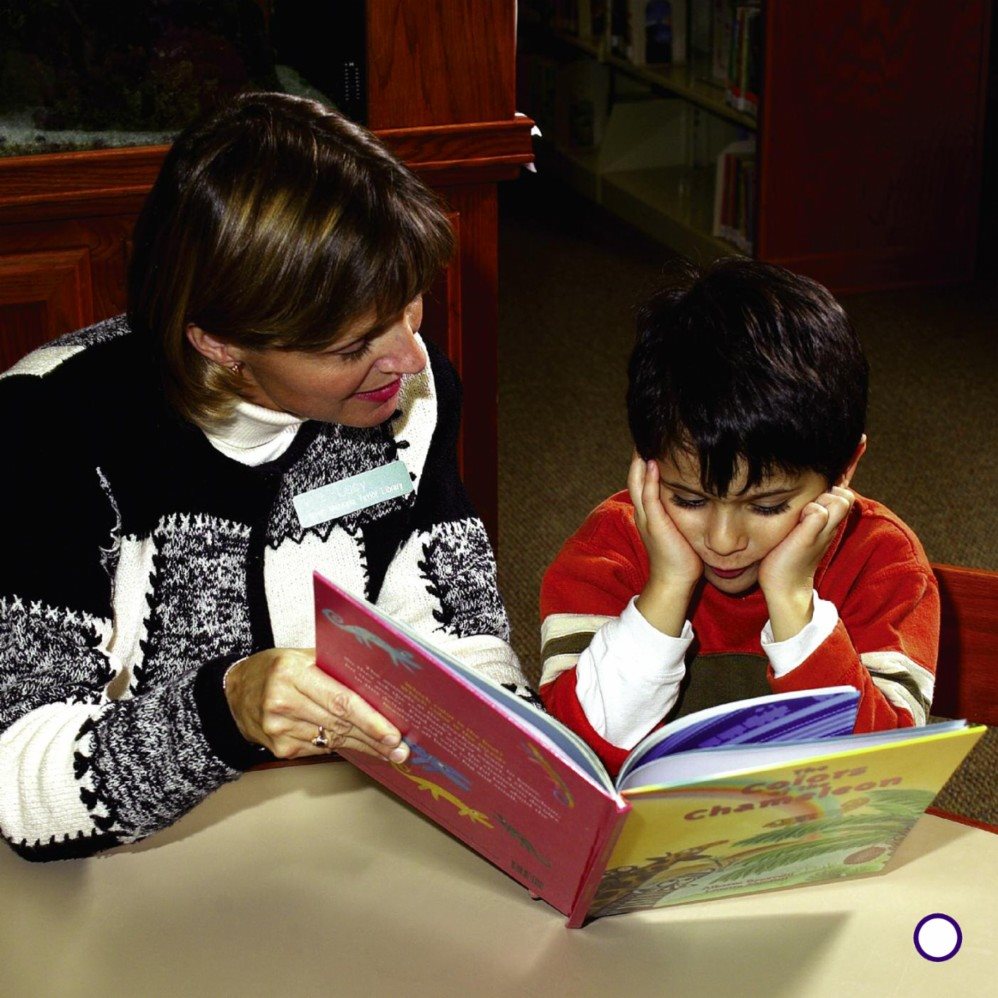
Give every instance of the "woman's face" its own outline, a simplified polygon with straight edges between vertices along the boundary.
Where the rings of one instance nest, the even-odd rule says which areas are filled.
[[[395,412],[402,377],[421,372],[427,363],[425,353],[415,337],[422,320],[422,297],[417,297],[397,317],[378,327],[370,317],[350,327],[327,348],[319,352],[289,351],[273,349],[255,350],[229,346],[231,357],[242,364],[241,374],[245,387],[240,393],[246,400],[269,409],[288,412],[303,418],[358,427],[373,427],[383,422]]]

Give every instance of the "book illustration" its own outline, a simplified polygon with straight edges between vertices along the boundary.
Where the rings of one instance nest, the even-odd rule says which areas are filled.
[[[568,787],[548,761],[544,757],[536,745],[529,743],[523,743],[523,749],[527,754],[530,761],[540,766],[553,786],[553,796],[557,801],[568,809],[572,809],[575,805],[574,797]]]
[[[709,868],[724,869],[720,860],[703,850],[726,844],[728,840],[720,840],[692,846],[677,852],[669,852],[649,858],[646,863],[610,868],[606,872],[591,906],[591,914],[607,914],[618,913],[616,904],[640,891],[648,884],[668,871],[672,871],[669,877],[686,884],[698,876],[698,869],[705,863]],[[675,869],[685,864],[694,864],[694,871],[686,867],[681,870]]]
[[[423,747],[417,743],[408,743],[410,751],[410,755],[407,764],[411,767],[419,768],[431,773],[438,772],[460,789],[466,792],[471,790],[471,782],[465,775],[431,754]]]
[[[605,852],[600,842],[616,830],[617,816],[626,809],[592,751],[549,715],[467,668],[373,607],[316,576],[316,645],[318,666],[361,696],[400,729],[409,747],[420,746],[400,768],[350,749],[341,753],[353,764],[562,912],[571,909],[594,850]],[[366,630],[391,647],[408,651],[422,668],[414,672],[397,668],[378,642],[358,642],[355,635]],[[454,772],[465,778],[472,788],[466,791],[453,780]]]
[[[552,864],[551,860],[541,854],[527,837],[519,831],[508,821],[501,815],[497,814],[495,817],[504,830],[526,851],[531,854],[546,868],[550,868]]]
[[[431,780],[413,773],[405,763],[401,764],[393,763],[392,767],[401,775],[416,785],[419,790],[428,792],[435,801],[443,800],[452,805],[456,810],[458,816],[490,829],[494,827],[488,819],[487,815],[477,810],[461,800],[445,788]]]
[[[912,826],[912,807],[922,810],[931,803],[932,795],[888,790],[889,797],[872,802],[872,812],[859,818],[806,816],[802,826],[800,817],[772,823],[784,827],[738,840],[721,840],[672,854],[650,857],[645,863],[609,869],[595,899],[591,914],[603,916],[743,893],[749,890],[790,887],[879,872],[891,857]],[[727,846],[711,854],[703,851],[712,846]]]
[[[842,864],[853,867],[866,867],[870,873],[880,869],[903,839],[911,824],[910,814],[913,807],[923,810],[932,802],[932,795],[923,791],[886,791],[875,799],[867,798],[860,806],[868,806],[870,812],[848,820],[845,815],[850,808],[843,806],[838,815],[810,819],[806,826],[796,823],[738,841],[734,845],[761,847],[746,854],[739,868],[715,879],[717,883],[764,875],[786,865],[806,864],[819,866],[811,876],[827,880],[827,868]]]
[[[410,651],[397,648],[385,641],[377,634],[361,626],[346,624],[343,618],[330,609],[326,607],[322,612],[326,619],[341,630],[352,635],[364,648],[377,647],[385,651],[395,666],[401,666],[411,672],[416,672],[422,667],[415,661]]]
[[[448,763],[438,758],[417,742],[407,741],[410,751],[410,758],[404,764],[393,764],[395,769],[420,790],[428,792],[434,800],[447,802],[454,807],[458,815],[489,828],[493,828],[489,815],[479,810],[431,778],[414,771],[418,769],[429,775],[438,774],[465,793],[472,792],[472,781],[463,773]],[[529,760],[540,767],[556,801],[568,810],[574,807],[574,795],[535,744],[523,743],[521,746]],[[540,854],[528,838],[498,812],[490,816],[528,852],[532,854],[545,866],[551,866],[550,861]]]
[[[442,775],[467,791],[471,791],[471,783],[466,777],[451,766],[441,761],[417,744],[410,744],[411,757],[403,764],[392,764],[397,771],[421,790],[429,793],[434,800],[447,802],[455,808],[459,816],[490,829],[494,828],[487,814],[477,810],[437,783],[412,771],[414,767]],[[527,836],[520,831],[501,814],[496,813],[493,817],[502,829],[526,851],[532,855],[547,869],[551,866],[551,860],[541,854]],[[556,796],[561,800],[559,793],[566,793],[571,800],[571,795],[555,772],[533,746],[528,746],[534,761],[539,761],[556,785]]]
[[[680,845],[685,834],[697,836],[691,846],[668,853],[653,852],[661,838],[656,834],[639,835],[613,857],[590,914],[600,916],[768,889],[792,887],[881,871],[935,794],[917,786],[905,788],[905,772],[893,772],[887,759],[878,767],[848,766],[826,763],[799,766],[780,779],[760,781],[756,773],[709,784],[648,792],[645,817],[656,829],[668,823]],[[728,836],[701,846],[704,826]]]

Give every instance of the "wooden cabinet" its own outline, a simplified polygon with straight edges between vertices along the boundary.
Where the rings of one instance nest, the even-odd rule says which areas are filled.
[[[466,395],[459,457],[465,482],[494,540],[497,535],[497,182],[513,178],[532,157],[529,119],[514,116],[515,8],[514,0],[412,3],[407,0],[367,0],[368,125],[416,172],[445,199],[458,236],[458,253],[427,304],[423,332],[446,349],[462,376]],[[131,228],[162,161],[167,147],[136,147],[0,159],[0,371],[35,346],[55,336],[122,311],[125,306],[125,272]]]
[[[604,21],[602,38],[573,35],[560,22],[535,23],[523,46],[525,60],[540,60],[521,68],[524,109],[538,119],[546,138],[538,147],[539,166],[685,255],[701,260],[746,251],[715,234],[719,150],[738,140],[751,149],[752,215],[753,256],[811,275],[839,292],[970,280],[974,274],[980,196],[991,5],[985,0],[943,4],[935,0],[761,0],[759,116],[747,115],[725,105],[724,88],[716,84],[710,50],[698,62],[697,21],[721,8],[744,6],[735,0],[685,0],[689,36],[683,65],[636,65],[611,52],[611,21]],[[585,100],[594,101],[600,141],[582,141],[571,132],[572,118]],[[597,5],[568,3],[567,8],[594,10]]]

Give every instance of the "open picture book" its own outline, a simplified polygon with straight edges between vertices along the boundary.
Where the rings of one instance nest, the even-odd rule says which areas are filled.
[[[315,573],[317,663],[324,671],[359,694],[401,730],[411,756],[398,766],[349,750],[344,757],[565,915],[571,928],[599,916],[867,874],[882,869],[919,816],[986,729],[957,721],[853,736],[859,693],[849,686],[775,695],[723,705],[680,718],[650,733],[632,751],[614,782],[592,750],[562,723],[438,650],[367,603]]]

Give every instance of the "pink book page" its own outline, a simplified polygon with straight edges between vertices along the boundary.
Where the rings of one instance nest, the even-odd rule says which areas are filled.
[[[406,764],[394,765],[357,752],[343,752],[350,761],[564,914],[571,910],[593,860],[606,854],[605,844],[622,821],[628,807],[589,780],[525,720],[505,712],[501,704],[436,659],[433,654],[367,605],[315,574],[317,659],[321,669],[358,693],[401,729],[411,751]]]

